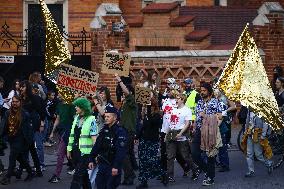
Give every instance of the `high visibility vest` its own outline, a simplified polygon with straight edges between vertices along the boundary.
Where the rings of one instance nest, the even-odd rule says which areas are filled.
[[[195,107],[196,109],[197,103],[196,104],[195,100],[197,93],[195,90],[192,90],[190,94],[187,99],[186,103],[185,104],[187,107],[191,109],[192,113],[192,120],[195,120],[196,118],[195,111]]]
[[[96,124],[95,120],[95,116],[89,116],[89,117],[85,119],[81,129],[81,132],[79,140],[79,148],[82,154],[90,154],[93,146],[93,141],[91,136],[90,135],[90,131],[92,124]],[[72,151],[72,147],[74,142],[74,129],[76,125],[79,118],[79,116],[76,116],[73,122],[71,131],[67,148],[67,151]]]

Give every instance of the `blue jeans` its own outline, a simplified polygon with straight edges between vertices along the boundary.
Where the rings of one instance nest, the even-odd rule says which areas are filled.
[[[229,168],[229,161],[228,150],[227,141],[227,137],[226,132],[225,134],[221,134],[221,135],[223,146],[219,148],[219,152],[218,154],[221,166],[224,167]]]
[[[263,149],[259,142],[255,143],[250,136],[249,136],[247,140],[247,158],[246,156],[249,171],[252,172],[254,172],[254,154],[256,158],[263,163],[268,167],[272,165],[273,162],[272,161],[265,158],[263,154]]]
[[[45,142],[49,141],[49,135],[51,134],[52,128],[53,125],[52,120],[48,120],[46,117],[45,122],[45,124],[43,134],[44,143]]]
[[[44,139],[44,134],[38,131],[36,131],[34,137],[34,139],[36,144],[36,148],[39,160],[41,166],[42,166],[46,165],[44,163],[44,145],[43,147]]]

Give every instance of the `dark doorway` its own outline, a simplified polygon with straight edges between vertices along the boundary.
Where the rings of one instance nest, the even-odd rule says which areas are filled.
[[[28,42],[29,40],[28,49],[29,55],[37,56],[42,55],[44,54],[45,48],[45,32],[42,14],[41,13],[41,9],[39,4],[29,4],[28,7]],[[63,27],[63,4],[49,4],[47,5],[55,21],[55,22],[62,31]]]

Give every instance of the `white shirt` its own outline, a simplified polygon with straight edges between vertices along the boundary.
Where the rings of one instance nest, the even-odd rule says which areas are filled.
[[[177,108],[176,100],[174,99],[173,99],[168,98],[163,100],[162,109],[164,113],[163,118],[163,122],[161,132],[166,133],[168,133],[169,129],[170,119],[172,113],[175,108]]]
[[[175,108],[172,112],[172,113],[170,117],[170,124],[168,125],[170,130],[182,130],[185,126],[186,121],[188,121],[192,120],[192,114],[191,109],[185,106],[181,107],[183,108]],[[184,141],[187,139],[185,138],[187,137],[183,136],[176,141]]]

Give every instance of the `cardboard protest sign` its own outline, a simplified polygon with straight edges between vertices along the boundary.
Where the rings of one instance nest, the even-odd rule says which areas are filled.
[[[73,66],[65,64],[60,64],[60,68],[58,69],[57,84],[57,85],[75,93],[94,94],[96,93],[98,78],[99,78],[99,74],[98,73],[83,69]]]
[[[151,89],[149,88],[144,87],[140,87],[136,86],[135,89],[135,101],[140,104],[147,105],[151,105]]]
[[[110,52],[106,52],[104,53],[102,69],[101,71],[102,73],[113,74],[117,73],[120,76],[129,76],[129,70],[131,58],[130,55],[120,53]]]

